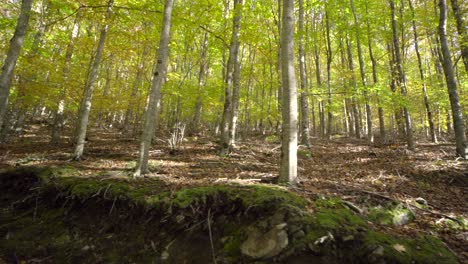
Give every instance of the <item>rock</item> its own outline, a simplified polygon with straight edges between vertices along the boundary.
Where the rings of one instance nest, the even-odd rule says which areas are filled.
[[[288,235],[284,228],[287,227],[280,223],[271,230],[266,233],[264,233],[256,227],[252,228],[246,241],[242,244],[240,248],[242,254],[250,257],[254,259],[263,259],[270,258],[276,256],[282,252],[289,244]]]
[[[293,234],[294,239],[295,238],[296,239],[300,239],[304,237],[305,237],[305,232],[302,230],[300,230],[296,232]]]
[[[395,226],[400,226],[405,225],[412,221],[414,218],[414,216],[412,212],[408,210],[399,210],[394,213],[392,221]]]
[[[419,197],[415,199],[415,202],[419,204],[424,206],[428,206],[428,204],[426,200],[420,197]]]

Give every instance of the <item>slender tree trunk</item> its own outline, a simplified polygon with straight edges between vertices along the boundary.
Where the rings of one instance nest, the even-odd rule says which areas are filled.
[[[324,7],[326,8],[325,14],[326,22],[326,26],[327,48],[327,79],[328,101],[328,108],[327,110],[328,114],[327,125],[328,123],[327,130],[327,139],[331,139],[332,135],[332,124],[333,120],[332,105],[332,97],[331,76],[332,51],[331,43],[330,28],[329,14],[328,7]]]
[[[359,116],[358,103],[356,97],[356,95],[353,95],[351,102],[352,113],[354,122],[354,130],[356,138],[361,138],[361,121]],[[356,79],[354,71],[355,67],[354,66],[354,62],[351,45],[351,42],[347,36],[346,40],[347,44],[347,48],[349,69],[351,72],[352,77],[351,80],[351,88],[352,86],[354,91],[356,87]]]
[[[6,118],[6,114],[7,110],[9,93],[10,93],[10,88],[17,60],[20,54],[24,41],[29,22],[30,15],[32,6],[33,0],[22,0],[20,14],[18,18],[16,27],[15,32],[13,37],[10,41],[10,45],[7,54],[1,73],[0,78],[0,131],[1,131]]]
[[[302,136],[301,143],[310,148],[310,129],[309,108],[308,95],[307,97],[308,89],[308,85],[306,65],[305,48],[305,41],[304,37],[305,33],[304,28],[304,0],[299,0],[299,18],[298,22],[299,26],[298,28],[300,36],[299,37],[299,58],[300,78],[300,82],[301,92],[300,96],[301,108],[301,130]]]
[[[241,70],[238,65],[239,61],[238,57],[240,44],[239,41],[240,28],[242,13],[243,0],[234,0],[234,8],[233,27],[229,52],[229,57],[227,65],[227,69],[225,83],[225,89],[224,108],[221,125],[221,149],[220,154],[223,155],[229,154],[232,149],[232,138],[233,126],[234,114],[233,110],[239,105],[234,102],[234,97],[235,89],[239,89],[239,80],[234,80],[241,75],[237,71]]]
[[[201,47],[201,55],[200,66],[198,76],[198,90],[197,99],[195,107],[195,111],[194,118],[192,122],[192,133],[197,133],[200,128],[200,123],[203,105],[203,90],[206,83],[206,78],[208,67],[208,60],[207,56],[208,46],[208,34],[209,33],[205,32],[203,40]]]
[[[134,175],[134,177],[137,177],[148,172],[148,168],[149,150],[155,130],[156,118],[159,106],[160,95],[160,90],[166,76],[169,57],[169,48],[171,25],[171,19],[173,7],[173,0],[166,0],[165,3],[162,27],[157,55],[156,65],[155,65],[146,107],[143,123],[141,136],[139,153]]]
[[[459,97],[457,89],[457,85],[454,74],[450,51],[448,45],[447,34],[446,30],[447,24],[447,9],[446,0],[439,0],[440,17],[439,24],[439,28],[438,28],[443,58],[443,69],[445,74],[447,85],[451,106],[453,122],[456,140],[456,149],[457,155],[465,159],[468,159],[468,150],[466,144],[466,139],[462,113]]]
[[[402,94],[406,97],[407,95],[406,79],[405,74],[403,70],[401,54],[400,49],[400,43],[398,35],[396,15],[395,12],[395,7],[394,0],[390,0],[390,5],[392,17],[392,24],[393,40],[395,55],[396,69],[397,77],[397,81],[401,89]],[[413,137],[412,124],[411,117],[408,109],[406,105],[403,107],[403,111],[405,120],[406,130],[406,137],[408,149],[413,150],[415,149]]]
[[[76,17],[70,33],[70,39],[66,50],[65,59],[62,76],[63,76],[63,85],[60,92],[60,97],[57,103],[55,111],[55,116],[52,131],[51,144],[59,144],[61,136],[63,131],[64,121],[65,107],[68,87],[70,82],[69,77],[71,62],[74,50],[75,39],[78,37],[80,25],[81,15],[80,9],[76,15]]]
[[[437,138],[435,132],[435,128],[433,118],[433,114],[431,110],[427,88],[426,80],[425,78],[422,60],[419,48],[417,28],[416,23],[414,9],[412,2],[412,0],[408,0],[410,9],[412,13],[412,24],[415,49],[418,61],[419,72],[420,74],[420,78],[423,84],[422,91],[423,91],[424,103],[427,117],[429,125],[431,139],[433,143],[437,143]]]
[[[362,48],[361,44],[360,27],[359,21],[355,10],[354,1],[350,0],[350,4],[354,19],[354,24],[356,28],[356,35],[358,55],[358,59],[360,68],[360,72],[362,84],[364,88],[364,94],[366,114],[367,130],[367,138],[370,143],[373,143],[374,139],[373,130],[372,113],[371,108],[369,103],[368,86],[366,74]]]
[[[101,29],[99,40],[91,70],[89,78],[84,90],[84,95],[81,103],[77,125],[76,142],[76,146],[74,152],[74,160],[80,160],[83,154],[84,149],[86,140],[87,129],[91,108],[93,93],[98,75],[98,72],[102,57],[109,26],[110,21],[112,13],[112,9],[114,4],[114,0],[109,0],[107,6],[106,20],[104,24]]]
[[[464,20],[463,19],[463,15],[457,0],[451,0],[451,3],[453,12],[456,22],[461,53],[466,73],[467,71],[468,73],[468,29]]]
[[[378,79],[377,70],[377,62],[374,55],[372,43],[371,28],[370,23],[368,17],[366,23],[367,24],[367,28],[368,46],[369,54],[372,65],[372,69],[373,85],[377,85],[379,81]],[[379,125],[380,135],[382,142],[386,142],[386,133],[385,126],[384,111],[381,102],[381,101],[378,97],[377,102],[378,100],[378,109]],[[368,6],[366,3],[366,12],[367,18],[369,14],[368,11]]]
[[[283,122],[282,137],[282,150],[280,174],[279,181],[294,184],[298,183],[297,170],[297,154],[298,132],[298,120],[297,97],[297,92],[295,71],[294,58],[294,1],[283,1],[283,25],[281,33],[281,55],[283,96],[282,115]]]

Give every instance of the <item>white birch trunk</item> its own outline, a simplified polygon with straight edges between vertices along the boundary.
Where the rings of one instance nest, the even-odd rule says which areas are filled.
[[[281,55],[282,77],[282,92],[283,96],[282,105],[282,118],[283,122],[282,131],[282,150],[280,174],[279,181],[294,184],[298,183],[297,170],[297,155],[298,133],[298,116],[297,93],[294,58],[294,0],[283,0],[283,8],[281,40]]]

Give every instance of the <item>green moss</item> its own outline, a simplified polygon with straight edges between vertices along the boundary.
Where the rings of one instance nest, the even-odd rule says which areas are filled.
[[[312,157],[312,153],[308,150],[300,149],[297,150],[297,154],[299,157],[306,158],[310,158]]]
[[[456,258],[446,247],[443,242],[436,238],[435,237],[427,236],[415,239],[407,239],[394,237],[378,232],[369,232],[364,239],[364,248],[363,252],[379,247],[383,247],[383,253],[380,257],[392,263],[452,263],[458,263]]]
[[[70,166],[63,166],[59,167],[48,167],[44,168],[38,173],[38,177],[43,181],[44,181],[48,182],[51,178],[64,177],[78,176],[79,172],[77,168]]]
[[[265,139],[266,142],[271,143],[279,143],[281,142],[279,136],[275,135],[268,135]]]

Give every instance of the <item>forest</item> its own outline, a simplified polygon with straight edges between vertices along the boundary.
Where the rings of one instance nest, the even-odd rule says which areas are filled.
[[[468,2],[463,0],[194,0],[0,0],[0,263],[468,263]]]

